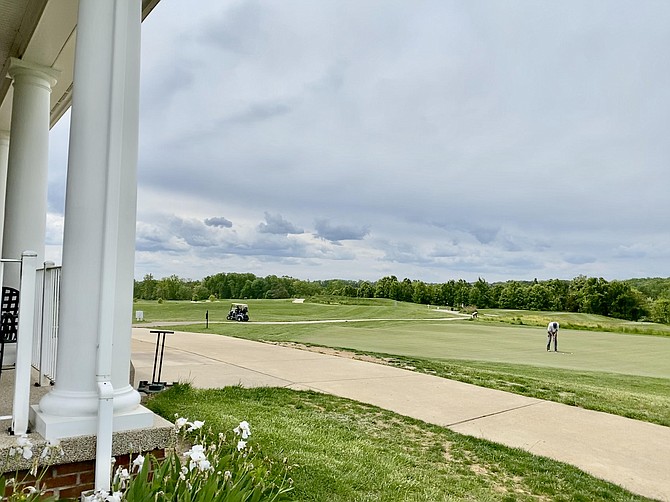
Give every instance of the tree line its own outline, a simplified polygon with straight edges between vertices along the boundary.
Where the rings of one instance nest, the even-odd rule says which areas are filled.
[[[258,277],[250,273],[219,273],[200,280],[183,279],[175,275],[156,280],[150,273],[140,281],[135,281],[134,298],[148,300],[187,300],[200,301],[210,299],[256,299],[307,298],[320,295],[372,298],[384,298],[415,303],[456,307],[564,311],[597,314],[635,321],[642,320],[670,323],[670,279],[655,278],[606,281],[602,278],[579,276],[571,280],[517,281],[490,283],[481,278],[471,283],[462,279],[439,283],[431,283],[405,278],[401,281],[394,275],[384,277],[375,282],[342,280],[305,281],[287,276],[278,277],[274,275]]]

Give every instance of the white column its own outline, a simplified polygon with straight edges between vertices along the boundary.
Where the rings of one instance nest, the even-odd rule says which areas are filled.
[[[110,379],[113,387],[114,430],[148,427],[153,423],[153,415],[139,405],[140,395],[129,383],[131,328],[136,211],[136,180],[139,110],[139,73],[141,0],[80,0],[74,74],[74,82],[66,195],[57,376],[55,388],[41,400],[35,414],[35,429],[47,438],[95,433],[98,404],[98,380]],[[112,354],[105,348],[105,338],[113,344]],[[107,362],[111,363],[111,375],[105,375]]]
[[[9,145],[2,254],[3,258],[19,258],[24,250],[32,250],[38,253],[37,263],[42,262],[44,256],[47,201],[48,142],[50,115],[50,93],[58,73],[52,69],[36,65],[17,59],[11,59],[9,74],[13,81],[14,88],[11,123],[11,140]],[[19,267],[6,266],[3,281],[5,285],[18,289],[20,280]]]
[[[0,253],[2,249],[4,225],[5,203],[5,199],[7,178],[9,147],[9,131],[0,130]]]

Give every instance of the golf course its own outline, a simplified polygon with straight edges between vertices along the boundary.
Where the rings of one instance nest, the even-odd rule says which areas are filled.
[[[383,299],[357,299],[333,297],[314,301],[270,300],[248,300],[250,322],[225,321],[231,301],[201,302],[165,302],[137,301],[134,308],[143,312],[144,321],[135,325],[160,325],[186,331],[209,333],[269,342],[299,344],[311,350],[331,349],[347,352],[349,357],[372,357],[380,362],[478,385],[670,426],[670,365],[666,356],[670,351],[670,329],[665,325],[650,323],[636,323],[591,314],[488,310],[479,311],[477,319],[449,309]],[[561,323],[557,352],[546,350],[546,325],[552,319]]]
[[[665,325],[633,322],[588,314],[509,310],[479,310],[476,317],[447,308],[382,299],[323,297],[301,300],[226,300],[207,302],[169,301],[136,301],[133,310],[142,312],[143,319],[134,326],[246,339],[383,364],[456,381],[626,417],[666,427],[670,426],[670,369],[665,356],[670,348],[670,332]],[[385,410],[332,395],[282,388],[191,388],[187,378],[185,385],[155,395],[146,405],[168,419],[177,415],[195,417],[211,425],[213,434],[248,419],[264,452],[277,462],[287,459],[297,466],[290,471],[295,488],[291,500],[424,500],[648,500],[569,465],[514,448],[467,436]],[[546,350],[546,325],[551,319],[561,323],[557,352]],[[249,322],[226,321],[226,317],[233,303],[248,304]],[[183,347],[184,362],[194,358],[198,348]],[[205,355],[209,335],[201,339]]]

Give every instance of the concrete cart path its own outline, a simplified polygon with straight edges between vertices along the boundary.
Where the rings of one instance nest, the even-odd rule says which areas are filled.
[[[239,384],[246,387],[275,386],[319,391],[367,403],[431,423],[448,427],[457,432],[487,439],[571,464],[600,478],[613,482],[641,495],[670,502],[670,428],[607,414],[489,389],[379,364],[218,335],[177,332],[167,336],[161,378],[164,382],[189,381],[197,388],[214,388]],[[151,380],[157,336],[144,328],[134,328],[132,346],[136,380]]]

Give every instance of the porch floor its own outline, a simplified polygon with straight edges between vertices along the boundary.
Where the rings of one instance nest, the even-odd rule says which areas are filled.
[[[0,416],[7,416],[12,414],[14,384],[15,370],[13,369],[3,369],[0,379]],[[37,404],[41,398],[52,388],[48,383],[47,385],[38,387],[31,385],[30,398],[30,405]],[[11,423],[11,419],[0,420],[0,447],[2,446],[4,438],[9,435],[7,433]],[[31,375],[31,384],[36,382],[38,381],[38,372],[33,368]]]
[[[117,456],[164,449],[170,447],[174,442],[174,428],[173,424],[155,414],[153,427],[128,431],[115,432],[113,438],[112,455]],[[86,461],[95,459],[96,439],[95,435],[86,435],[69,438],[64,438],[60,441],[64,454],[51,463],[57,464],[68,464]],[[3,370],[0,380],[0,416],[12,415],[14,379],[14,370]],[[16,437],[9,433],[12,418],[0,420],[0,459],[8,459],[7,453],[10,448],[16,445]],[[7,465],[3,465],[0,461],[0,474],[20,469],[26,469],[31,467],[31,461],[15,458]],[[47,443],[39,433],[31,432],[27,435],[33,445],[33,454],[38,457]],[[30,401],[31,405],[38,403],[42,396],[50,390],[51,386],[47,384],[41,387],[31,386]],[[37,382],[38,374],[33,368],[31,382]]]

